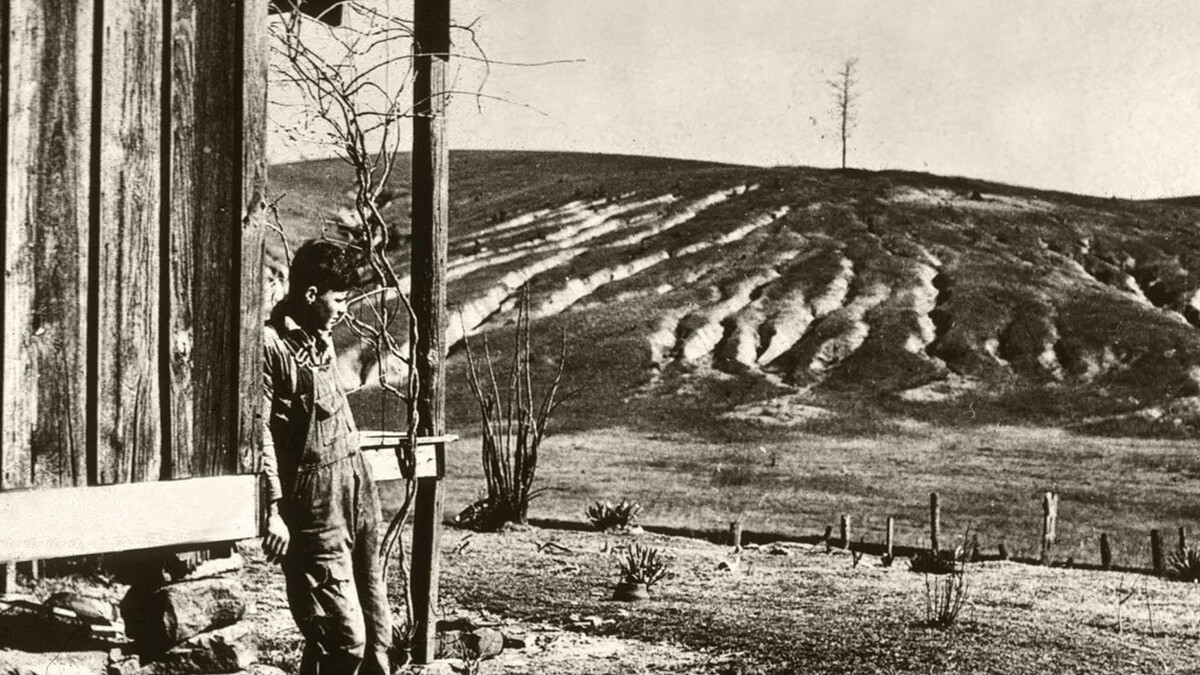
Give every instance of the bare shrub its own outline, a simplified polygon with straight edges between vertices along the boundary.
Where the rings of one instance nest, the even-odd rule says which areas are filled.
[[[955,624],[966,599],[968,590],[966,564],[977,548],[977,540],[969,530],[962,537],[961,544],[952,550],[931,549],[919,551],[909,560],[910,570],[924,575],[925,624],[931,627],[947,628]]]
[[[665,578],[668,573],[669,564],[657,548],[649,546],[643,546],[635,542],[628,546],[619,561],[622,581],[632,584],[644,584],[648,589]]]
[[[925,574],[925,582],[926,624],[932,627],[947,628],[953,625],[957,620],[967,595],[967,584],[965,563],[959,559],[953,562],[953,570],[946,574]]]
[[[600,532],[627,530],[633,525],[642,508],[637,502],[622,499],[618,504],[613,504],[607,500],[597,501],[586,509],[585,514],[593,528]]]
[[[486,496],[471,506],[469,519],[463,519],[463,524],[481,530],[499,530],[507,523],[526,524],[530,502],[542,491],[534,488],[540,449],[551,414],[569,395],[558,398],[566,360],[566,337],[562,335],[556,372],[539,402],[535,400],[532,367],[534,358],[530,337],[530,294],[527,286],[521,291],[511,364],[502,394],[486,333],[483,338],[483,373],[467,338],[463,337],[469,366],[468,379],[471,391],[479,406],[483,431],[481,454],[487,489]]]

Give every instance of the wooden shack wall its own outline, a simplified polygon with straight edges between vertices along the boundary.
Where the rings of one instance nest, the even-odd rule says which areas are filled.
[[[3,304],[0,388],[0,490],[95,485],[252,472],[257,461],[260,384],[266,68],[265,39],[267,0],[10,0],[0,5],[4,43],[0,50],[0,170],[3,188]]]

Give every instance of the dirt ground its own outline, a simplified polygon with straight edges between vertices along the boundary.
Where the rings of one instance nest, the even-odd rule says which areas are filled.
[[[936,629],[925,624],[926,578],[910,571],[904,558],[887,568],[871,555],[858,559],[837,549],[788,543],[747,548],[743,553],[695,539],[643,534],[637,540],[660,548],[671,561],[672,575],[644,602],[624,603],[610,600],[617,577],[617,557],[631,536],[543,529],[493,534],[475,533],[449,528],[442,538],[442,612],[446,617],[466,617],[526,641],[526,648],[506,650],[499,658],[479,664],[478,673],[889,673],[1200,673],[1200,586],[1133,574],[1036,567],[1012,562],[987,562],[968,565],[966,602],[956,626]],[[280,577],[254,556],[247,572],[260,587],[259,615],[275,645],[266,659],[288,671],[293,670],[300,643],[285,614]]]
[[[533,528],[491,535],[446,527],[442,537],[441,611],[444,618],[465,618],[478,625],[493,627],[524,644],[483,663],[443,662],[425,670],[431,673],[527,673],[577,675],[600,673],[861,673],[884,674],[975,673],[1020,674],[1200,673],[1200,586],[1135,574],[1041,567],[1012,562],[973,563],[967,566],[967,599],[956,625],[937,629],[926,624],[926,577],[912,572],[904,558],[885,568],[879,558],[790,541],[749,547],[741,552],[696,539],[650,534],[627,535]],[[254,540],[239,547],[247,565],[237,572],[251,591],[247,617],[259,642],[259,662],[295,673],[302,642],[288,612],[281,572],[264,560]],[[654,588],[650,600],[631,603],[610,600],[618,575],[617,558],[633,540],[659,548],[670,562],[671,576]],[[81,580],[48,578],[25,590],[39,598],[65,588],[79,590]],[[111,582],[100,594],[115,602],[123,589]],[[393,606],[401,606],[393,584]]]

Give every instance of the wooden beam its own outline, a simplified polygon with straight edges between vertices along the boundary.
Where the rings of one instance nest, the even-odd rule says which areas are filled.
[[[8,562],[244,539],[258,535],[258,476],[249,474],[184,480],[135,483],[96,487],[0,492],[0,562]]]
[[[1,115],[7,120],[4,150],[6,198],[0,208],[4,213],[4,308],[2,405],[4,417],[0,454],[0,489],[34,485],[48,487],[78,485],[86,482],[87,298],[89,232],[92,3],[59,3],[42,0],[15,0],[7,4],[7,66],[3,79],[9,86]]]
[[[415,66],[413,120],[412,184],[411,296],[419,333],[416,354],[420,391],[417,403],[419,418],[418,436],[438,436],[444,433],[445,382],[444,359],[446,353],[445,332],[446,275],[449,216],[449,156],[445,133],[446,75],[449,59],[450,0],[414,0],[414,42]],[[417,664],[429,663],[436,656],[440,554],[440,527],[443,506],[440,477],[418,477],[414,516],[411,588],[415,628],[413,658]]]

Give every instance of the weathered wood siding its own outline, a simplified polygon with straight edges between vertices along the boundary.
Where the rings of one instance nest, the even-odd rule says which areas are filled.
[[[3,143],[5,168],[4,235],[3,405],[0,489],[80,485],[86,481],[87,383],[87,325],[89,269],[90,150],[93,14],[88,4],[50,2],[12,2],[5,18],[6,50],[2,72],[5,130]]]
[[[261,367],[262,201],[265,190],[266,0],[10,0],[0,5],[4,41],[0,49],[0,170],[3,174],[3,295],[0,442],[0,490],[34,487],[82,486],[249,472],[257,465]]]
[[[242,179],[240,199],[244,207],[240,252],[240,315],[243,319],[240,337],[237,393],[239,400],[248,402],[261,401],[263,389],[262,378],[262,337],[261,324],[264,317],[264,251],[266,227],[267,171],[266,147],[267,141],[267,89],[269,62],[268,36],[265,21],[271,0],[243,0],[241,85],[242,89]],[[259,470],[259,449],[262,443],[261,405],[246,404],[239,407],[237,446],[239,450],[238,464],[242,472],[251,472]]]

